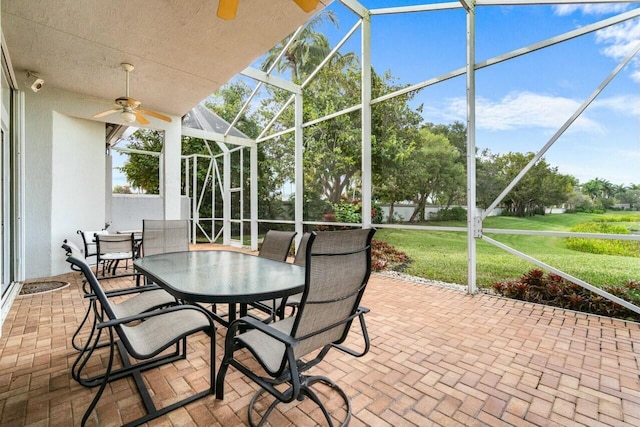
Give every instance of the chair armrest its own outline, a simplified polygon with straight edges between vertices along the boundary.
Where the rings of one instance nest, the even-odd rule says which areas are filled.
[[[109,291],[105,291],[105,293],[108,297],[126,295],[145,292],[161,289],[158,285],[154,284],[152,285],[138,286],[134,287],[119,289]]]
[[[117,289],[103,292],[108,298],[145,292],[161,289],[158,285],[153,284],[153,285],[138,286],[136,287]],[[84,297],[87,298],[95,299],[95,294],[91,293],[85,293]]]
[[[249,316],[245,316],[234,321],[229,325],[227,335],[230,336],[235,336],[236,331],[243,326],[248,326],[254,329],[257,329],[269,336],[289,346],[293,346],[297,341],[290,336],[274,328],[268,324],[266,324],[261,320]]]
[[[129,323],[133,321],[142,320],[154,317],[160,315],[181,310],[195,310],[204,314],[208,320],[211,326],[215,330],[213,320],[207,311],[196,305],[188,305],[179,305],[173,306],[163,309],[156,310],[142,313],[117,319],[113,319],[105,322],[100,323],[96,326],[99,329],[111,327]]]
[[[364,341],[364,349],[361,351],[357,351],[347,347],[341,344],[332,344],[333,347],[341,351],[356,357],[361,357],[368,353],[370,346],[370,341],[367,328],[365,323],[364,314],[369,313],[371,310],[365,307],[359,306],[355,314],[359,319],[361,327],[363,337]]]

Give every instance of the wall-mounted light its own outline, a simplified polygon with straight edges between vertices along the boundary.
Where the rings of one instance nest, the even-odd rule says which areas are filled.
[[[31,71],[27,71],[27,73],[28,83],[32,83],[30,85],[31,89],[33,92],[37,92],[41,89],[44,84],[45,83],[43,79],[41,78],[35,73]]]

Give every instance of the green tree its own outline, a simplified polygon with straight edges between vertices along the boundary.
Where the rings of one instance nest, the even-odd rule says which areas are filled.
[[[414,92],[372,105],[372,169],[373,199],[389,204],[389,221],[393,223],[395,202],[410,200],[412,196],[405,172],[411,154],[415,148],[415,142],[419,137],[419,127],[423,120],[419,112],[410,108],[408,102],[415,96]],[[392,75],[389,70],[379,75],[372,69],[372,97],[375,98],[403,88]]]
[[[252,91],[248,84],[241,80],[237,80],[226,84],[208,98],[204,105],[229,123],[233,121],[248,98]],[[261,130],[257,115],[249,111],[243,111],[239,119],[235,124],[234,127],[242,132],[250,138],[257,138]]]
[[[304,78],[309,75],[330,52],[331,48],[328,40],[325,35],[315,30],[323,23],[332,23],[337,29],[338,25],[338,20],[336,14],[332,11],[325,9],[314,16],[306,25],[276,66],[276,70],[281,73],[287,70],[290,72],[292,81],[299,83]],[[293,33],[275,46],[268,52],[260,67],[265,71],[270,68],[293,35]]]
[[[159,194],[160,183],[159,180],[159,158],[155,156],[133,153],[127,153],[128,159],[126,163],[118,169],[125,174],[129,183],[134,187],[139,188],[149,194]],[[158,153],[162,151],[164,136],[164,132],[147,129],[138,129],[129,139],[128,144],[129,148]]]
[[[544,159],[540,159],[522,178],[504,198],[503,203],[506,207],[509,214],[520,217],[529,216],[539,213],[544,214],[546,206],[557,205],[565,202],[569,199],[575,182],[575,178],[557,173],[557,168],[551,168]],[[505,182],[511,182],[530,161],[536,155],[532,153],[517,153],[511,152],[495,157],[498,174],[502,176]]]
[[[414,151],[411,153],[404,172],[408,178],[410,188],[416,206],[410,218],[410,222],[426,220],[424,213],[427,202],[438,203],[441,196],[450,185],[457,185],[460,176],[464,181],[464,167],[457,161],[460,155],[457,149],[449,142],[445,136],[432,133],[428,129],[424,128],[419,131]]]
[[[617,195],[619,202],[629,204],[631,209],[638,208],[640,205],[640,184],[632,184],[625,187],[625,191],[621,194]]]
[[[456,163],[461,165],[464,172],[461,175],[459,166],[455,168],[456,175],[449,177],[449,185],[443,188],[442,193],[438,198],[438,203],[447,208],[454,204],[462,204],[466,203],[466,178],[467,164],[466,160],[467,156],[467,135],[466,126],[458,120],[449,125],[428,123],[423,126],[432,133],[445,136],[450,144],[458,151],[459,155],[456,160]]]
[[[508,184],[507,177],[501,171],[497,161],[498,155],[485,148],[477,157],[476,166],[476,203],[478,207],[485,209],[489,207]]]
[[[317,183],[316,188],[332,203],[339,203],[346,191],[354,190],[350,187],[360,179],[361,171],[361,137],[360,133],[361,119],[359,112],[339,116],[331,120],[327,120],[305,129],[304,141],[305,151],[304,161],[305,175],[305,183]],[[360,69],[355,58],[348,56],[332,58],[318,74],[314,82],[305,89],[304,120],[308,121],[316,119],[356,103],[359,98]],[[340,96],[336,97],[337,92]]]

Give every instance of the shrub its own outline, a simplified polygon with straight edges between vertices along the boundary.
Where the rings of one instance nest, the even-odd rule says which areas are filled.
[[[335,222],[354,223],[362,223],[362,204],[360,199],[356,199],[350,202],[344,202],[332,204],[335,215]],[[371,220],[373,224],[381,223],[383,219],[383,213],[382,209],[377,202],[373,201],[371,208]]]
[[[464,208],[460,207],[454,207],[447,209],[440,209],[432,220],[439,221],[465,221],[467,218],[467,212]]]
[[[640,241],[613,240],[589,238],[570,237],[566,239],[566,244],[569,249],[587,253],[613,255],[633,257],[640,257]],[[570,229],[573,232],[614,234],[630,234],[630,231],[625,227],[621,225],[612,225],[606,220],[612,220],[609,218],[601,220],[578,224]],[[615,218],[617,222],[626,222],[623,216],[611,217]]]
[[[336,222],[351,223],[361,223],[361,208],[360,204],[347,203],[343,202],[343,203],[334,204],[333,207],[335,215]]]
[[[403,271],[410,261],[410,260],[407,254],[398,250],[386,242],[379,241],[374,239],[372,242],[372,270],[375,271],[391,270],[398,271]]]
[[[371,220],[373,224],[381,224],[383,221],[384,214],[382,209],[377,201],[372,201],[372,210],[371,214],[372,216]]]
[[[524,274],[519,280],[493,283],[492,288],[497,294],[510,298],[600,315],[636,321],[640,321],[640,315],[614,302],[588,290],[577,284],[564,279],[560,276],[553,274],[545,274],[542,270],[534,269]],[[630,280],[618,286],[607,286],[602,290],[640,307],[640,281]]]

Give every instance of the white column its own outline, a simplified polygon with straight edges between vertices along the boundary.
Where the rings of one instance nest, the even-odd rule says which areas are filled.
[[[162,188],[164,219],[180,219],[181,212],[180,205],[181,159],[181,120],[174,120],[165,130],[165,136],[162,160],[162,174],[161,178]]]
[[[112,220],[112,207],[113,179],[113,158],[111,154],[111,150],[107,148],[105,155],[106,156],[105,163],[105,220],[106,224],[111,224]],[[118,231],[113,229],[109,231],[111,232]]]
[[[223,155],[223,245],[231,245],[231,164],[231,156],[227,149]]]
[[[258,154],[257,143],[253,140],[250,150],[250,208],[251,240],[251,250],[258,250],[258,189]]]
[[[303,94],[295,94],[295,139],[294,164],[294,179],[295,183],[294,216],[296,236],[296,251],[303,233],[304,197],[304,181],[303,158],[303,130],[302,126],[303,120]]]
[[[467,83],[467,229],[468,251],[468,292],[473,294],[477,291],[476,282],[476,238],[481,238],[482,228],[482,222],[476,208],[476,169],[475,146],[475,9],[474,5],[469,5],[467,12],[467,70],[466,74],[467,78],[466,85]]]
[[[362,68],[361,76],[362,80],[361,87],[361,93],[362,109],[361,113],[362,121],[361,135],[362,141],[362,204],[362,224],[363,228],[367,228],[371,227],[371,200],[372,192],[371,187],[372,183],[371,174],[371,74],[371,22],[368,10],[362,18],[361,34],[362,38],[361,44]]]

